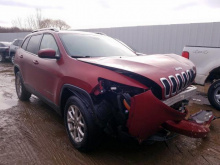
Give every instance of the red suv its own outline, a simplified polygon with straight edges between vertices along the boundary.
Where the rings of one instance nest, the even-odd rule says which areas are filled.
[[[185,119],[189,111],[184,107],[187,103],[187,99],[195,93],[197,87],[191,86],[196,74],[196,70],[194,64],[187,59],[177,55],[151,55],[139,56],[131,49],[117,40],[103,34],[73,31],[59,31],[55,29],[40,29],[29,34],[24,40],[21,47],[16,51],[14,71],[16,78],[15,82],[17,95],[20,100],[28,100],[32,94],[36,95],[56,110],[59,114],[63,116],[67,132],[71,142],[78,149],[82,151],[86,151],[91,149],[97,145],[103,132],[115,135],[128,135],[136,139],[140,142],[149,139],[154,140],[167,137],[168,131],[163,130],[174,131],[189,136],[199,138],[206,136],[209,131],[208,126],[213,118],[212,112],[206,111],[202,111],[192,116],[187,120]],[[161,135],[157,132],[166,132]]]

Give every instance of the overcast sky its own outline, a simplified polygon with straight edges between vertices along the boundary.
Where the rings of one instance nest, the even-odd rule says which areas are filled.
[[[27,16],[35,14],[35,9],[37,8],[41,9],[42,16],[45,18],[58,19],[62,19],[74,29],[111,27],[132,26],[148,25],[169,24],[204,22],[220,22],[220,0],[0,0],[0,26],[5,26],[9,27],[12,26],[11,21],[20,18],[26,18]]]

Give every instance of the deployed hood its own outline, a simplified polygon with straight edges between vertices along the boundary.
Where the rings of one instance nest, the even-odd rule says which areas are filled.
[[[187,59],[175,54],[167,54],[165,55],[148,55],[144,56],[126,57],[106,57],[84,58],[79,58],[78,60],[88,63],[93,64],[100,66],[118,69],[131,72],[145,77],[152,80],[153,81],[162,86],[160,79],[160,78],[165,77],[167,78],[168,76],[177,74],[193,68],[195,71],[195,67],[193,63]]]

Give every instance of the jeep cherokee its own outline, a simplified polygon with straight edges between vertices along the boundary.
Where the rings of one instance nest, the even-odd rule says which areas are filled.
[[[98,145],[103,132],[115,135],[127,135],[141,142],[147,139],[151,139],[155,140],[167,136],[168,130],[196,138],[201,138],[206,136],[209,131],[209,125],[213,117],[212,113],[208,111],[202,111],[192,116],[187,120],[188,111],[185,107],[187,100],[196,92],[196,87],[191,85],[194,80],[196,73],[196,69],[193,63],[187,59],[177,55],[172,54],[160,55],[150,55],[138,56],[134,51],[118,41],[106,35],[86,32],[72,31],[61,31],[54,29],[42,29],[31,32],[24,40],[21,47],[16,51],[14,71],[16,79],[15,83],[17,95],[20,100],[28,100],[33,93],[56,110],[64,119],[65,125],[70,141],[78,150],[87,151]],[[167,132],[162,135],[157,132]]]

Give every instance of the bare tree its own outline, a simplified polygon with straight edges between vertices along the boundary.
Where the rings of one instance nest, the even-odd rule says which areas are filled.
[[[41,22],[43,18],[42,19],[41,9],[36,9],[36,15],[35,15],[37,27],[40,28],[40,22]]]
[[[33,15],[29,15],[28,17],[24,19],[18,18],[14,20],[12,20],[12,25],[16,27],[19,27],[21,29],[39,29],[40,27],[40,23],[42,20],[42,18],[41,9],[36,9],[36,13]]]
[[[65,21],[61,20],[60,20],[45,19],[41,21],[40,24],[40,28],[47,28],[52,27],[57,28],[61,30],[65,30],[70,28],[71,27],[67,24],[66,23]]]
[[[14,21],[13,19],[12,22],[13,27],[17,27],[21,29],[25,28],[23,27],[23,23],[22,19],[18,17],[18,19],[17,17]]]
[[[46,28],[53,27],[53,23],[51,19],[45,19],[41,21],[40,24],[40,28]]]
[[[54,27],[59,28],[61,30],[65,30],[70,28],[71,27],[67,24],[65,24],[67,23],[62,20],[54,20]]]
[[[41,9],[36,9],[36,11],[34,15],[30,15],[26,18],[24,19],[18,18],[14,20],[12,20],[12,25],[15,27],[19,27],[21,29],[33,29],[31,30],[42,28],[47,28],[52,27],[57,28],[61,30],[65,30],[70,28],[70,27],[65,21],[58,19],[59,20],[48,19],[50,18],[44,19],[43,18],[41,13]]]

